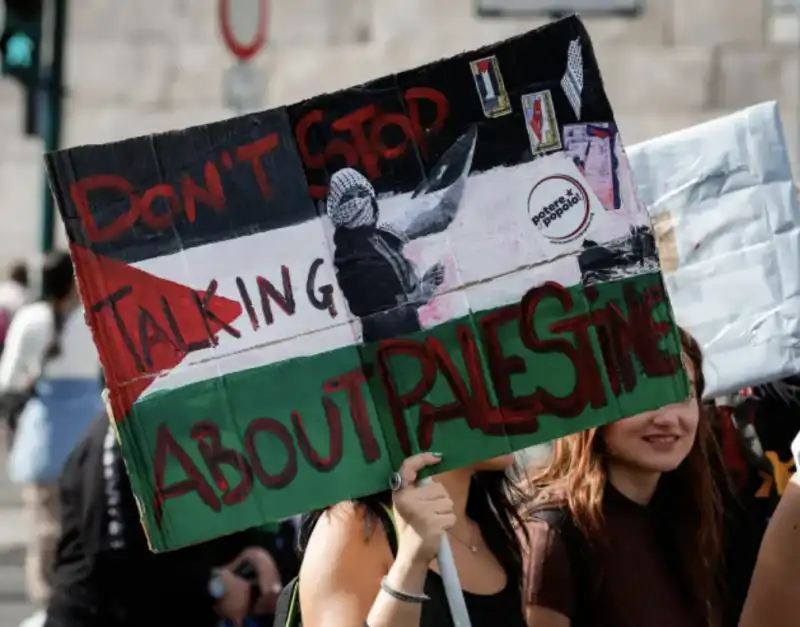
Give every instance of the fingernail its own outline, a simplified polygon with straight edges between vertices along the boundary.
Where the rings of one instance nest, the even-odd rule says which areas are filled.
[[[443,457],[443,454],[439,452],[431,452],[432,455],[440,459]]]

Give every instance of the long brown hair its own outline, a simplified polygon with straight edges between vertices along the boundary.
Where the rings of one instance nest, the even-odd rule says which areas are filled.
[[[660,530],[671,554],[675,556],[686,592],[709,627],[717,626],[719,619],[718,571],[722,552],[721,529],[723,504],[710,468],[719,460],[719,449],[712,430],[711,418],[701,402],[705,385],[702,369],[702,354],[699,345],[688,333],[681,329],[680,336],[683,352],[692,364],[695,376],[693,392],[699,405],[700,417],[695,441],[687,457],[677,469],[662,476],[650,506],[657,510],[655,518],[660,524]],[[593,551],[603,551],[603,502],[607,480],[606,451],[601,426],[570,435],[555,441],[552,459],[546,468],[530,479],[537,497],[533,509],[558,501],[566,506],[576,527],[583,533]]]

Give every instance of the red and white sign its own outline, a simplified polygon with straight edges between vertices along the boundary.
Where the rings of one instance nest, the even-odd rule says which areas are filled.
[[[226,46],[240,61],[248,61],[263,48],[267,40],[268,14],[268,0],[219,0],[219,18],[221,33]]]

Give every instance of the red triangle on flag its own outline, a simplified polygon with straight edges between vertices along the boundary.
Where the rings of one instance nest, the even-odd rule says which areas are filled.
[[[215,295],[216,281],[212,283],[203,291],[155,276],[123,262],[95,254],[86,248],[71,243],[70,248],[78,277],[83,304],[104,369],[115,420],[120,421],[127,416],[136,400],[154,379],[177,366],[190,351],[203,349],[216,344],[217,334],[242,315],[242,305],[236,301]]]

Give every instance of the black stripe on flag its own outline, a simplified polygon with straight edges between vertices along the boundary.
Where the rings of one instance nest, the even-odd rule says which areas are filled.
[[[97,253],[129,263],[212,242],[301,223],[317,217],[316,208],[307,193],[304,171],[296,150],[286,110],[282,108],[175,132],[131,139],[106,145],[81,147],[46,155],[49,176],[70,240]]]

